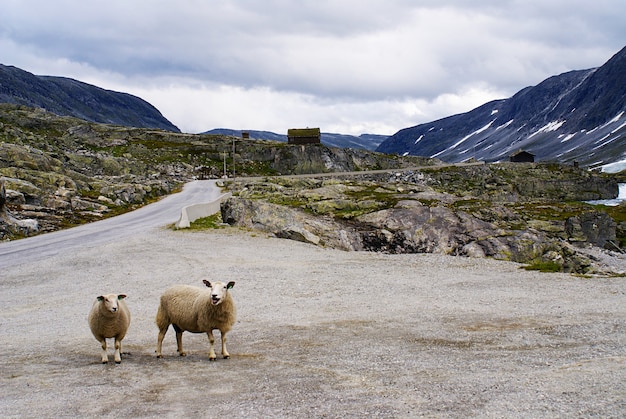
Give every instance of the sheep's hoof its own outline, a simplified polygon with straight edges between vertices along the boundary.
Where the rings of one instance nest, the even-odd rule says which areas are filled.
[[[159,359],[163,357],[162,355],[157,355],[157,359],[158,357]]]
[[[230,355],[224,355],[223,358],[225,359],[229,359],[230,357]]]
[[[121,361],[115,361],[116,364],[121,364]]]
[[[104,360],[100,363],[104,364],[108,364],[108,360]]]
[[[185,352],[181,352],[180,355],[181,357],[185,357],[187,354]]]
[[[209,361],[213,362],[217,360],[217,358],[215,357],[211,357],[210,356]]]

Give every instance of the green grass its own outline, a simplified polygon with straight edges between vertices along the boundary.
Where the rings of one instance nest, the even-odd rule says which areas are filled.
[[[523,269],[528,270],[532,270],[549,273],[550,272],[559,272],[562,270],[562,266],[557,263],[550,261],[536,261],[524,266],[523,265]]]
[[[218,229],[227,227],[223,222],[221,217],[221,213],[217,213],[210,216],[201,218],[194,221],[190,223],[190,229],[193,230]]]

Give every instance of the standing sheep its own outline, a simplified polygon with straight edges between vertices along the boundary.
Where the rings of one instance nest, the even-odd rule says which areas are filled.
[[[121,363],[122,341],[129,327],[131,317],[130,312],[124,300],[127,296],[124,294],[108,294],[97,297],[93,305],[88,318],[90,328],[94,336],[102,344],[102,363],[108,363],[107,348],[106,338],[115,338],[115,352],[114,359],[117,364]]]
[[[207,333],[210,343],[209,360],[213,361],[217,359],[214,349],[214,342],[213,329],[219,329],[221,336],[223,358],[227,360],[230,356],[226,348],[226,335],[234,323],[236,316],[236,310],[234,302],[228,290],[234,287],[235,282],[231,281],[227,283],[216,281],[212,283],[203,279],[204,284],[211,290],[185,285],[177,285],[170,288],[161,296],[159,308],[156,317],[156,323],[159,329],[158,341],[156,353],[158,358],[162,358],[162,341],[171,323],[176,333],[177,347],[180,356],[186,356],[182,346],[182,335],[185,330],[194,333]]]

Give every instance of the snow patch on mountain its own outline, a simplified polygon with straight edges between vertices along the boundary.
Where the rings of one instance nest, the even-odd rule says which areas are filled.
[[[542,127],[538,130],[530,135],[528,138],[531,138],[541,133],[556,131],[567,122],[564,120],[560,120],[562,121],[554,121],[550,122]]]
[[[611,134],[614,134],[623,128],[626,127],[626,122],[623,123],[615,129],[611,131]]]
[[[502,129],[503,129],[507,127],[514,122],[514,119],[512,119],[510,120],[504,124],[500,125],[501,126],[496,127],[496,131]]]
[[[466,136],[450,147],[450,149],[454,149],[455,148],[467,140],[471,137],[485,131],[490,128],[490,127],[495,121],[495,119],[493,120],[483,127],[478,129],[471,133]]]
[[[612,173],[617,173],[626,170],[626,159],[623,159],[623,160],[608,164],[605,165],[601,168],[603,172]]]
[[[376,151],[387,153],[435,157],[447,162],[464,162],[470,157],[489,162],[508,161],[512,152],[521,149],[534,155],[537,162],[548,161],[570,162],[589,167],[599,167],[623,158],[626,154],[626,47],[601,67],[594,69],[571,71],[550,77],[537,85],[524,88],[510,98],[492,101],[465,113],[451,116],[400,130],[381,144]]]

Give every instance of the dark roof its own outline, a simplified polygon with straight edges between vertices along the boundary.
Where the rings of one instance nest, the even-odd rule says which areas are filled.
[[[511,154],[510,153],[510,157],[519,156],[517,155],[524,154],[532,156],[536,156],[535,155],[522,149],[516,151]]]
[[[320,128],[304,128],[302,129],[288,129],[288,137],[318,137],[321,135],[320,132]]]

